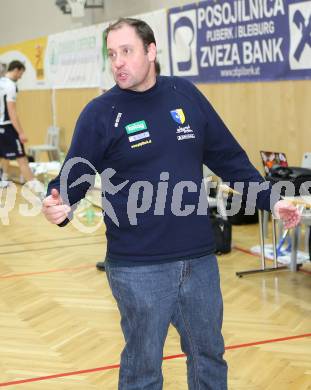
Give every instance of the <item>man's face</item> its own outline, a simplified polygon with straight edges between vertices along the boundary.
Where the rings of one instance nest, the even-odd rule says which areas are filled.
[[[149,45],[146,53],[142,40],[137,34],[134,28],[125,24],[116,30],[110,31],[107,37],[107,43],[108,55],[110,59],[112,72],[115,80],[121,89],[128,89],[136,91],[144,91],[152,87],[155,82],[155,71],[152,62],[154,62],[156,57],[156,47],[153,43]]]
[[[13,77],[14,81],[17,81],[22,77],[25,70],[24,69],[20,69],[20,70],[16,68],[15,70],[14,68]]]

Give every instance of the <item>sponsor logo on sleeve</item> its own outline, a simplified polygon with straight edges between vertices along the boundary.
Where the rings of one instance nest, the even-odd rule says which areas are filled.
[[[119,125],[119,123],[122,115],[121,111],[120,113],[119,111],[115,120],[114,126],[116,129]]]

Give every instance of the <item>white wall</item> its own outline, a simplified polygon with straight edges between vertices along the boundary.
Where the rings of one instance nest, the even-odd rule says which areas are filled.
[[[72,18],[71,15],[64,15],[55,4],[55,0],[0,0],[0,47],[11,43],[15,43],[59,32],[93,24],[116,19],[119,17],[129,16],[152,11],[156,9],[180,6],[194,2],[194,0],[171,0],[167,1],[163,0],[104,0],[104,9],[87,9],[86,14],[84,18]]]

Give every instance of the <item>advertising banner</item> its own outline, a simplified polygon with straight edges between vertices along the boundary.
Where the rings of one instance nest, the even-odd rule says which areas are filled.
[[[219,82],[252,81],[289,79],[311,79],[311,0],[207,0],[184,6],[170,9],[168,15],[170,58],[171,70],[173,75],[185,76],[194,82]]]
[[[45,65],[47,76],[52,88],[79,88],[98,87],[100,79],[100,42],[98,34],[98,30],[96,26],[91,26],[79,29],[51,35],[48,38],[47,52],[45,58]]]
[[[44,58],[47,42],[47,37],[41,37],[41,38],[30,40],[15,44],[0,47],[0,61],[2,73],[5,73],[5,69],[11,61],[17,60],[23,62],[26,68],[26,71],[18,83],[18,88],[21,90],[25,90],[44,89],[49,87],[47,82],[44,64]]]

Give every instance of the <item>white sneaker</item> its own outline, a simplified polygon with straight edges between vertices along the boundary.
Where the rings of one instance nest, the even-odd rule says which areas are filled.
[[[2,175],[0,177],[2,181],[8,181],[9,180],[9,176],[6,172],[5,174],[2,170]]]
[[[29,181],[24,184],[27,188],[35,194],[42,200],[45,198],[46,194],[45,187],[44,189],[44,184],[37,180],[38,179],[34,179],[30,181]]]
[[[10,182],[6,180],[0,180],[0,188],[7,188],[10,184]]]

